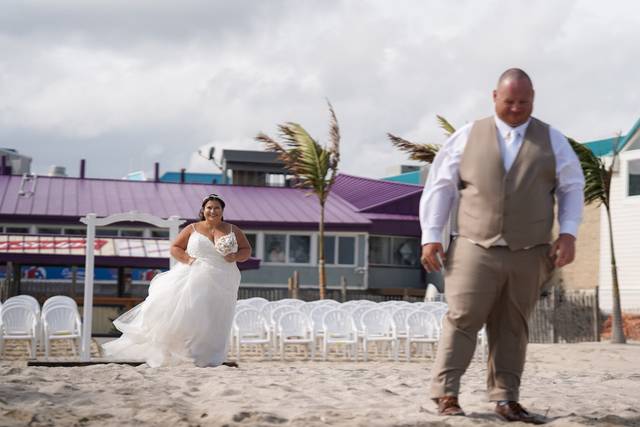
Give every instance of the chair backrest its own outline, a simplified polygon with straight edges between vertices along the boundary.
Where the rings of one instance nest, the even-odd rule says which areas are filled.
[[[325,313],[322,322],[324,333],[329,335],[336,334],[342,335],[347,334],[356,334],[356,329],[351,314],[346,311],[339,309],[334,309]]]
[[[354,323],[358,329],[358,330],[362,330],[362,327],[361,318],[364,313],[373,308],[377,308],[377,305],[372,305],[366,304],[360,306],[353,311],[351,313]]]
[[[311,313],[313,309],[317,307],[317,304],[315,304],[311,302],[306,302],[306,303],[302,305],[297,309],[302,312],[310,318],[311,318]]]
[[[237,312],[234,316],[233,325],[236,332],[236,335],[240,337],[249,335],[252,336],[258,336],[265,337],[268,333],[268,327],[265,320],[258,309],[247,308]]]
[[[431,338],[435,339],[438,335],[438,327],[436,318],[430,313],[422,310],[418,310],[409,314],[406,319],[406,323],[407,335],[409,338],[418,336],[421,337]]]
[[[393,313],[392,317],[394,321],[396,329],[397,334],[406,334],[406,318],[416,309],[403,307],[398,309]]]
[[[311,312],[311,319],[314,331],[315,332],[319,332],[323,330],[323,319],[325,314],[330,311],[335,310],[331,305],[321,304],[317,304],[315,308]]]
[[[307,337],[311,335],[312,331],[312,327],[309,319],[302,311],[294,310],[282,314],[278,320],[278,329],[282,337]]]
[[[274,309],[280,306],[278,301],[270,301],[265,304],[264,304],[260,310],[260,312],[265,320],[266,322],[270,324],[272,320],[271,314]]]
[[[287,298],[286,299],[282,299],[279,301],[281,305],[287,305],[292,306],[298,308],[303,305],[305,305],[305,301],[299,299]]]
[[[322,300],[319,300],[318,304],[332,307],[333,308],[337,308],[341,306],[341,303],[337,301],[330,299],[326,299]]]
[[[361,321],[365,335],[391,335],[393,332],[393,321],[390,313],[385,308],[372,308],[362,314]]]
[[[75,300],[67,296],[63,295],[56,295],[51,297],[50,297],[43,303],[42,308],[42,312],[46,311],[47,308],[53,305],[62,305],[71,307],[77,310],[77,304]]]
[[[4,335],[19,334],[35,334],[37,322],[37,318],[31,305],[23,302],[15,301],[9,304],[5,303],[2,310],[1,323]]]
[[[44,310],[43,309],[42,318],[44,327],[47,335],[51,335],[64,333],[71,334],[80,334],[80,320],[77,310],[73,307],[66,305],[51,305]]]
[[[271,313],[272,324],[274,328],[278,325],[279,318],[284,314],[288,312],[294,311],[298,311],[294,306],[288,305],[283,305],[274,309]]]
[[[9,304],[20,301],[25,303],[32,307],[33,311],[39,316],[41,310],[39,302],[33,296],[29,295],[19,295],[8,298],[5,302],[5,304],[9,303]]]
[[[267,299],[260,297],[253,297],[245,300],[247,304],[249,304],[253,307],[259,310],[266,304],[269,302]]]

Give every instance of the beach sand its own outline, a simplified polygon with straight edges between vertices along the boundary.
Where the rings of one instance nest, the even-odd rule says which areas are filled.
[[[143,365],[135,367],[113,364],[78,367],[27,367],[24,361],[0,361],[0,426],[94,425],[241,426],[273,425],[288,426],[420,426],[433,425],[472,426],[506,424],[493,414],[493,405],[486,401],[484,384],[486,371],[482,363],[474,361],[464,378],[460,399],[468,417],[438,417],[433,402],[428,400],[428,386],[432,361],[426,358],[408,363],[386,361],[381,358],[368,362],[353,362],[334,357],[332,361],[265,361],[255,358],[240,362],[240,367],[195,368],[187,366],[151,369]],[[531,411],[547,415],[552,426],[593,425],[640,426],[640,343],[613,345],[606,343],[583,343],[579,344],[530,344],[520,400]]]

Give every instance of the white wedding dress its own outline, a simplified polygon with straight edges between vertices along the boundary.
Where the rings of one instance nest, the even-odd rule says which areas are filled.
[[[186,252],[197,260],[191,265],[178,263],[168,271],[157,275],[151,282],[148,297],[141,303],[116,319],[113,325],[123,333],[120,338],[104,344],[103,349],[106,357],[123,360],[144,360],[150,367],[167,366],[191,362],[197,366],[218,366],[225,360],[234,313],[240,279],[240,273],[235,262],[227,262],[222,254],[237,252],[237,241],[233,232],[217,239],[215,244],[206,236],[194,229],[189,238]]]

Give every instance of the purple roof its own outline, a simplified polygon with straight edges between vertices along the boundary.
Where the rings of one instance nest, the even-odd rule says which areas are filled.
[[[306,191],[289,188],[218,185],[161,183],[140,181],[90,179],[38,176],[35,193],[31,197],[18,196],[21,176],[6,176],[0,176],[0,215],[52,217],[82,217],[91,212],[104,216],[121,212],[136,211],[163,217],[174,215],[187,219],[196,219],[203,196],[213,193],[221,195],[227,204],[224,217],[232,222],[247,223],[302,223],[317,224],[319,217],[319,207],[315,195],[307,195]],[[325,219],[328,225],[337,224],[365,225],[371,222],[340,197],[331,196],[326,203]]]
[[[319,205],[315,196],[304,190],[290,188],[176,183],[38,176],[34,194],[29,197],[18,196],[22,177],[2,175],[0,179],[0,217],[15,221],[34,221],[54,223],[73,223],[90,212],[102,217],[123,212],[136,211],[166,218],[173,215],[189,220],[196,219],[203,197],[211,193],[216,193],[222,196],[226,202],[225,219],[246,228],[283,229],[313,229],[317,227],[319,216]],[[384,232],[384,226],[399,221],[413,221],[417,224],[418,203],[423,187],[340,174],[336,179],[325,209],[325,223],[328,230],[373,230]]]
[[[411,199],[419,200],[422,190],[422,186],[373,179],[354,176],[343,174],[337,176],[332,189],[332,193],[338,195],[351,204],[360,212],[368,211],[375,212],[389,212],[388,208],[397,202],[410,196]],[[415,205],[414,215],[417,215],[418,207],[417,202]]]

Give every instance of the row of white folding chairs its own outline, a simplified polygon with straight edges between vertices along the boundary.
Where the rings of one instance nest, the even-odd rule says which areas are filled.
[[[4,339],[29,340],[29,351],[32,358],[36,355],[38,341],[44,342],[45,356],[49,356],[51,340],[67,339],[71,341],[73,353],[76,354],[76,342],[80,339],[82,326],[76,302],[67,296],[53,296],[46,300],[41,309],[39,303],[34,297],[27,295],[18,295],[8,299],[0,306],[0,356],[4,349]]]
[[[362,344],[364,361],[368,358],[369,344],[376,342],[388,342],[393,356],[397,361],[399,340],[406,340],[406,352],[409,359],[411,343],[429,343],[432,347],[438,341],[440,320],[427,311],[407,308],[398,310],[395,317],[382,308],[369,306],[364,314],[356,318],[349,311],[338,308],[318,306],[311,311],[311,316],[291,306],[284,305],[273,310],[269,320],[258,310],[249,306],[239,308],[234,319],[233,344],[237,357],[240,358],[240,348],[242,344],[259,345],[268,351],[271,358],[274,349],[279,348],[282,358],[286,344],[304,344],[310,351],[313,359],[316,340],[320,341],[324,359],[331,344],[341,344],[349,346],[353,357],[357,359],[357,347],[359,340]]]
[[[339,308],[351,312],[357,325],[360,317],[364,312],[373,307],[383,308],[394,317],[395,312],[401,309],[406,313],[406,309],[418,309],[432,313],[437,322],[437,334],[439,339],[441,332],[443,318],[447,311],[447,303],[439,301],[419,302],[409,302],[401,300],[391,300],[380,302],[376,302],[369,300],[352,300],[342,303],[332,300],[318,300],[307,302],[296,299],[284,299],[270,302],[264,298],[256,297],[239,301],[238,308],[250,306],[259,309],[271,327],[272,335],[275,339],[275,325],[277,321],[273,319],[272,313],[279,307],[296,307],[311,317],[317,335],[321,332],[321,310],[317,310],[315,317],[310,313],[321,305],[325,312],[331,308]],[[487,338],[484,326],[478,333],[478,355],[482,360],[486,359]],[[399,337],[403,337],[402,332],[398,331]],[[362,334],[362,328],[358,331]]]

